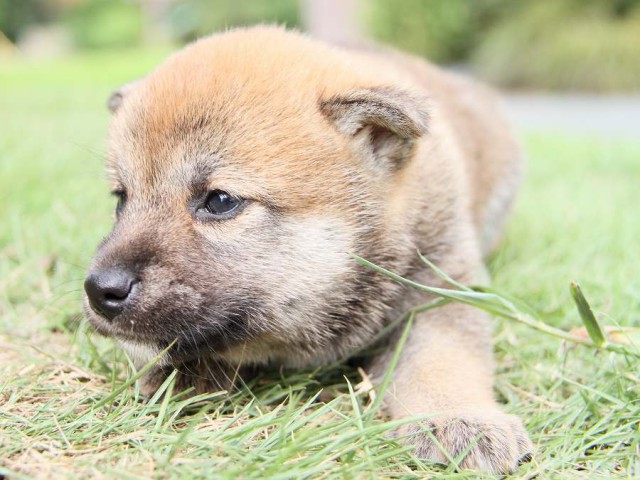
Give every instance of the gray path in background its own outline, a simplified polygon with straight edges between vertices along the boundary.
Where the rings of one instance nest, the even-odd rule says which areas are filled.
[[[640,141],[640,95],[618,96],[572,95],[517,94],[507,93],[504,98],[507,111],[516,126],[525,131],[557,131],[561,132],[613,136],[628,138],[634,138]]]

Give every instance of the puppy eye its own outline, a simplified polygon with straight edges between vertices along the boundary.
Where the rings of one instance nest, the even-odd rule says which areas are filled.
[[[116,217],[120,215],[125,205],[127,197],[126,194],[127,193],[123,190],[114,190],[116,191],[112,191],[112,194],[117,197],[117,203],[115,213],[116,211]]]
[[[229,218],[239,212],[240,208],[244,201],[243,199],[237,198],[222,190],[212,190],[207,196],[204,205],[204,210],[209,214],[221,219],[225,218]]]

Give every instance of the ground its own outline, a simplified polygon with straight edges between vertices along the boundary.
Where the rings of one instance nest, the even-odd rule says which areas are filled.
[[[170,478],[418,478],[445,474],[450,478],[478,478],[474,475],[420,462],[407,449],[386,438],[391,427],[377,411],[362,373],[342,365],[311,372],[277,372],[261,378],[231,396],[221,392],[197,398],[174,397],[167,382],[165,397],[142,403],[123,355],[110,342],[90,334],[83,326],[80,303],[83,276],[97,241],[108,231],[114,204],[102,171],[105,132],[108,120],[105,103],[110,90],[148,70],[165,52],[75,58],[61,63],[34,65],[10,61],[0,64],[0,471],[12,478]],[[490,262],[495,288],[530,304],[550,325],[567,330],[581,326],[568,290],[570,280],[578,280],[603,324],[640,326],[640,210],[640,143],[631,136],[566,129],[554,122],[549,129],[541,119],[524,125],[523,138],[529,159],[528,175],[503,245]],[[496,318],[497,394],[507,410],[522,417],[537,449],[531,463],[519,467],[513,478],[637,478],[640,474],[640,381],[636,358],[568,344],[520,324]]]

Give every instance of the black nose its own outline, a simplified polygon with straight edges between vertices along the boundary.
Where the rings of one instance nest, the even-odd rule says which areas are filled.
[[[122,312],[125,307],[131,303],[132,295],[137,280],[135,276],[132,272],[118,268],[111,268],[91,272],[85,280],[84,286],[90,305],[95,312],[110,320]]]

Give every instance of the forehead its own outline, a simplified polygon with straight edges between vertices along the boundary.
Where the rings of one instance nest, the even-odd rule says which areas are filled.
[[[189,186],[194,184],[217,183],[221,186],[241,186],[245,190],[294,190],[298,184],[308,190],[310,182],[322,171],[324,182],[341,181],[349,172],[343,141],[338,136],[315,111],[310,112],[297,105],[274,104],[272,108],[254,103],[244,104],[204,95],[191,95],[189,100],[167,105],[177,94],[168,89],[159,96],[149,93],[138,99],[136,110],[131,109],[112,125],[109,155],[109,169],[116,182],[126,183],[129,188],[147,189],[165,186]],[[166,108],[158,108],[161,99]],[[234,111],[228,112],[229,107],[235,107]],[[317,108],[314,104],[306,108]]]
[[[111,126],[109,164],[118,181],[129,181],[138,187],[169,183],[199,181],[202,177],[243,183],[246,187],[311,194],[315,186],[341,184],[353,168],[346,141],[320,112],[319,103],[321,97],[346,88],[355,81],[326,54],[320,63],[313,46],[299,38],[294,41],[282,32],[266,31],[262,32],[226,34],[199,42],[171,57],[136,86],[115,115]]]
[[[274,204],[299,202],[304,198],[307,204],[314,195],[323,195],[331,185],[342,185],[353,173],[344,141],[319,113],[315,99],[295,102],[285,95],[268,95],[252,100],[246,91],[241,95],[223,95],[221,90],[211,96],[208,91],[191,90],[168,84],[156,89],[151,83],[114,122],[111,131],[109,166],[115,183],[123,183],[125,188],[167,194],[185,190],[195,185],[208,185],[209,189],[219,188],[244,196],[264,199]]]

